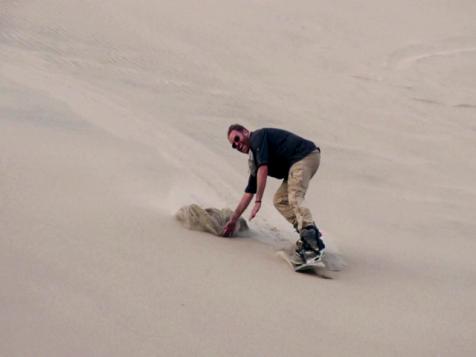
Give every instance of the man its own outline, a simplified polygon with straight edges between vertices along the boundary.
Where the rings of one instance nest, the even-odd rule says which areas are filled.
[[[287,221],[291,223],[300,235],[300,239],[296,242],[296,250],[292,260],[295,264],[309,263],[320,260],[322,252],[325,246],[321,238],[321,233],[314,222],[310,210],[302,205],[310,180],[316,172],[320,163],[320,149],[312,142],[287,131],[273,128],[264,128],[251,132],[239,123],[229,126],[228,133],[228,140],[233,148],[245,154],[249,154],[250,175],[245,192],[231,217],[224,227],[223,235],[227,237],[234,233],[236,222],[249,205],[256,194],[254,206],[251,213],[250,220],[254,218],[260,209],[262,200],[266,185],[267,175],[284,181],[275,194],[273,201],[274,205]]]

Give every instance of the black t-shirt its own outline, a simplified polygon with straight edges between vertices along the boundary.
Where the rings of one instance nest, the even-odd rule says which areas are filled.
[[[270,128],[264,128],[252,132],[250,136],[250,149],[256,170],[252,170],[250,174],[248,184],[245,190],[248,193],[256,193],[257,189],[257,182],[256,171],[262,165],[268,165],[268,176],[277,178],[287,180],[290,167],[318,148],[314,143],[288,131],[280,129]]]

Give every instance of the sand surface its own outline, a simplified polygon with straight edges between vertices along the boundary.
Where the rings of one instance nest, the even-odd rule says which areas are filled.
[[[472,0],[327,1],[207,0],[198,1],[110,0],[99,1],[61,0],[0,0],[0,356],[472,356],[476,355],[476,214],[476,2]],[[280,182],[269,180],[262,209],[245,238],[225,239],[183,229],[172,216],[181,206],[195,203],[205,207],[235,207],[247,182],[247,157],[231,149],[226,139],[227,126],[238,121],[250,128],[277,127],[288,129],[315,141],[322,149],[322,164],[306,198],[331,248],[344,258],[348,265],[333,281],[292,272],[274,251],[297,237],[272,207],[272,195]]]

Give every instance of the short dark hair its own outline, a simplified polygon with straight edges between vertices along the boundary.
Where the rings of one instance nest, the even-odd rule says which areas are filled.
[[[228,135],[234,130],[236,131],[243,132],[248,129],[245,128],[245,127],[239,124],[232,124],[234,125],[230,125],[228,131]]]

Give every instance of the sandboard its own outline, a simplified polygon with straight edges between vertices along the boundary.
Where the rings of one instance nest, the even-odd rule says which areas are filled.
[[[314,273],[318,276],[327,279],[332,279],[333,277],[327,269],[325,264],[322,260],[316,263],[310,264],[304,264],[296,265],[291,261],[291,257],[293,253],[293,247],[288,249],[283,249],[276,252],[277,256],[287,262],[290,267],[296,272],[305,273]]]

